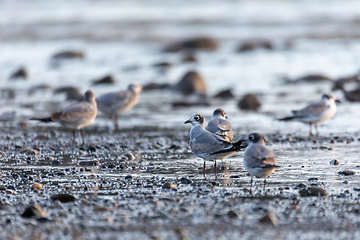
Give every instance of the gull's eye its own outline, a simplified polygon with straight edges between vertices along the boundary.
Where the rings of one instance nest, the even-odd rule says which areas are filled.
[[[197,115],[195,118],[196,121],[199,121],[200,119],[199,115],[198,117]]]
[[[253,141],[254,139],[255,141],[255,136],[254,135],[250,135],[249,138],[249,139]]]

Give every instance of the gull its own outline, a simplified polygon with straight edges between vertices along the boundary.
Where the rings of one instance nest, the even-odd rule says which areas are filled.
[[[336,106],[336,102],[341,102],[338,100],[336,100],[332,94],[324,94],[321,100],[317,102],[311,104],[300,110],[296,111],[292,111],[291,115],[283,118],[277,119],[281,121],[297,120],[309,124],[309,136],[313,136],[311,129],[313,124],[314,124],[317,136],[319,135],[317,127],[318,123],[324,122],[332,117],[336,112],[337,107]]]
[[[232,126],[230,122],[226,119],[228,118],[225,112],[222,108],[218,108],[213,112],[213,116],[209,123],[205,130],[207,130],[218,135],[223,138],[223,139],[228,141],[231,142],[233,138],[233,133],[231,128]]]
[[[58,112],[53,113],[50,117],[44,118],[32,118],[29,120],[37,120],[43,122],[56,122],[60,123],[64,127],[69,128],[73,130],[73,140],[75,144],[75,131],[80,130],[82,141],[82,145],[84,145],[84,141],[82,128],[83,128],[91,124],[97,115],[97,105],[95,99],[94,94],[92,90],[88,90],[84,95],[83,101],[76,103],[72,104],[62,110]]]
[[[242,140],[235,143],[225,140],[221,137],[205,129],[205,122],[204,117],[200,114],[193,114],[184,124],[191,123],[192,127],[190,131],[190,146],[193,153],[204,160],[204,176],[205,174],[206,160],[215,160],[214,166],[216,169],[216,159],[222,159],[241,150],[241,146]]]
[[[272,151],[265,147],[265,141],[264,137],[257,133],[252,133],[244,140],[249,143],[245,150],[243,162],[245,167],[249,173],[251,177],[251,187],[253,182],[253,177],[260,178],[265,178],[264,183],[264,189],[265,191],[266,178],[273,174],[275,170],[279,167],[277,164],[275,157]]]
[[[136,106],[138,102],[140,93],[142,91],[142,87],[138,84],[130,84],[127,90],[114,92],[109,93],[102,95],[96,99],[99,109],[103,114],[108,115],[110,119],[113,119],[115,130],[116,132],[118,129],[118,125],[117,121],[119,114],[127,110],[129,110]]]

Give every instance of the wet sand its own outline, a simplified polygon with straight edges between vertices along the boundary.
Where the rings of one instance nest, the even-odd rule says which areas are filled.
[[[95,128],[89,128],[86,132],[86,145],[78,147],[72,144],[71,133],[58,128],[33,128],[26,135],[12,128],[2,134],[0,143],[2,152],[1,168],[1,223],[3,230],[0,238],[15,239],[59,239],[66,238],[89,239],[132,239],[136,238],[153,239],[227,239],[231,238],[256,239],[272,237],[278,239],[328,239],[334,236],[339,239],[356,239],[359,235],[359,180],[357,160],[359,143],[356,134],[343,136],[326,136],[317,138],[271,135],[266,136],[281,168],[268,178],[265,193],[261,179],[256,179],[250,194],[249,178],[242,164],[242,151],[219,163],[216,177],[210,161],[207,166],[205,180],[202,174],[202,161],[192,155],[188,146],[188,130],[146,127],[125,130],[115,134],[101,133]],[[328,191],[328,197],[302,197],[299,190],[307,186],[320,187]],[[46,217],[34,216],[28,219],[21,216],[27,207],[35,203],[47,213]],[[66,202],[55,201],[50,198],[59,193],[64,193],[75,197],[76,201]],[[345,176],[338,173],[347,170],[354,171],[354,175]],[[35,182],[41,184],[43,189],[31,189]],[[328,163],[335,158],[341,163],[336,166]],[[270,215],[273,220],[260,220],[266,214]],[[174,186],[164,184],[170,181]]]

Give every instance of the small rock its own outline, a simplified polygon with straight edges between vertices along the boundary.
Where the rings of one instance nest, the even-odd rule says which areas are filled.
[[[339,161],[335,159],[334,159],[330,161],[330,165],[339,165]]]
[[[128,160],[134,160],[135,158],[135,156],[133,154],[129,153],[128,153],[124,155]]]
[[[163,187],[161,188],[166,189],[173,189],[177,187],[172,183],[170,182],[167,182],[161,186]]]
[[[273,50],[274,48],[273,44],[268,40],[264,39],[256,39],[254,40],[247,40],[240,44],[240,45],[237,50],[239,52],[243,52],[252,51],[258,49],[262,49]]]
[[[40,141],[46,141],[50,140],[50,138],[44,135],[38,134],[40,135],[38,135],[32,140],[37,141],[35,140]]]
[[[127,175],[126,177],[125,175],[125,180],[129,180],[133,179],[133,176],[129,175]]]
[[[93,85],[108,84],[115,84],[116,82],[116,80],[110,75],[108,75],[100,79],[93,81],[92,85],[93,83]]]
[[[77,200],[74,196],[67,194],[55,194],[57,195],[52,195],[50,198],[54,201],[59,200],[61,202],[72,202]]]
[[[31,188],[31,189],[35,189],[39,190],[43,188],[41,184],[37,183],[34,183]]]
[[[173,64],[169,62],[160,62],[153,65],[155,67],[167,68],[173,66]]]
[[[308,181],[318,181],[320,179],[316,178],[309,178]]]
[[[2,185],[0,185],[0,190],[6,190],[8,188],[6,186]]]
[[[9,78],[10,80],[15,79],[28,79],[29,77],[28,71],[24,68],[22,67],[20,68],[11,74]]]
[[[56,166],[61,165],[61,162],[57,160],[55,160],[51,162],[51,166],[52,165]]]
[[[214,98],[229,99],[233,99],[235,97],[234,94],[233,94],[231,89],[225,89],[227,90],[223,90],[218,93],[214,96]]]
[[[57,53],[52,56],[52,59],[83,59],[84,57],[84,53],[80,51],[62,51]]]
[[[181,42],[178,42],[170,44],[163,50],[166,52],[177,52],[185,50],[209,50],[213,51],[218,49],[218,43],[214,38],[206,37],[196,37],[194,38],[188,39]]]
[[[343,170],[345,171],[340,171],[337,173],[341,175],[348,176],[355,175],[356,172],[349,170]]]
[[[35,204],[33,205],[28,207],[21,215],[23,218],[33,218],[31,217],[40,218],[45,218],[47,217],[47,213],[39,206]]]
[[[231,218],[237,218],[238,216],[238,214],[232,210],[230,210],[227,214],[228,217]]]
[[[332,79],[324,75],[320,74],[311,74],[313,75],[308,75],[301,77],[298,78],[293,80],[289,79],[286,76],[284,79],[286,82],[291,83],[298,83],[307,82],[309,83],[314,82],[331,81],[332,81]]]
[[[99,160],[87,160],[83,161],[79,161],[79,166],[99,166],[100,164]]]
[[[189,52],[185,53],[181,58],[181,61],[184,62],[197,62],[197,59],[194,53],[193,52],[189,53],[191,52]]]
[[[194,71],[188,71],[182,78],[174,87],[174,90],[178,91],[185,95],[194,94],[206,94],[207,90],[207,87],[205,81],[201,75],[198,72]]]
[[[263,224],[267,224],[275,226],[277,224],[277,220],[275,218],[271,213],[268,212],[264,214],[259,220],[260,223]]]
[[[145,91],[159,90],[170,89],[171,87],[171,85],[167,83],[149,83],[147,84],[143,87],[144,92]]]
[[[185,177],[182,177],[180,180],[181,183],[184,184],[189,184],[193,183],[193,181]]]
[[[318,187],[307,187],[300,190],[299,193],[301,197],[316,196],[320,197],[321,196],[327,196],[328,194],[328,193],[325,189]]]
[[[255,94],[246,94],[238,103],[238,107],[243,110],[257,110],[261,107],[261,103],[258,98]]]

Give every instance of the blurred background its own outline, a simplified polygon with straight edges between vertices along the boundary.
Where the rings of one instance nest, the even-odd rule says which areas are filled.
[[[151,126],[190,128],[182,124],[192,113],[201,113],[209,120],[215,107],[224,107],[235,130],[242,133],[253,131],[308,134],[307,126],[297,123],[281,123],[274,120],[313,101],[319,100],[324,92],[333,92],[343,103],[338,106],[338,112],[334,118],[320,127],[320,132],[332,133],[348,131],[359,131],[355,121],[360,118],[359,103],[347,101],[344,90],[332,90],[336,81],[342,80],[341,85],[347,92],[357,88],[360,65],[360,1],[298,0],[230,0],[168,1],[162,0],[108,1],[84,0],[76,1],[54,0],[15,1],[5,0],[0,3],[0,120],[12,124],[16,122],[26,123],[28,118],[34,116],[45,116],[75,101],[67,92],[77,91],[81,95],[88,89],[92,89],[96,96],[112,91],[125,90],[130,83],[140,83],[144,88],[138,106],[124,114],[120,119],[120,127]],[[192,92],[186,94],[175,86],[189,72],[196,74],[189,81],[194,87]],[[112,129],[112,123],[100,114],[92,127]],[[249,93],[259,102],[249,109],[240,101]],[[205,83],[206,89],[195,88],[198,81]]]

